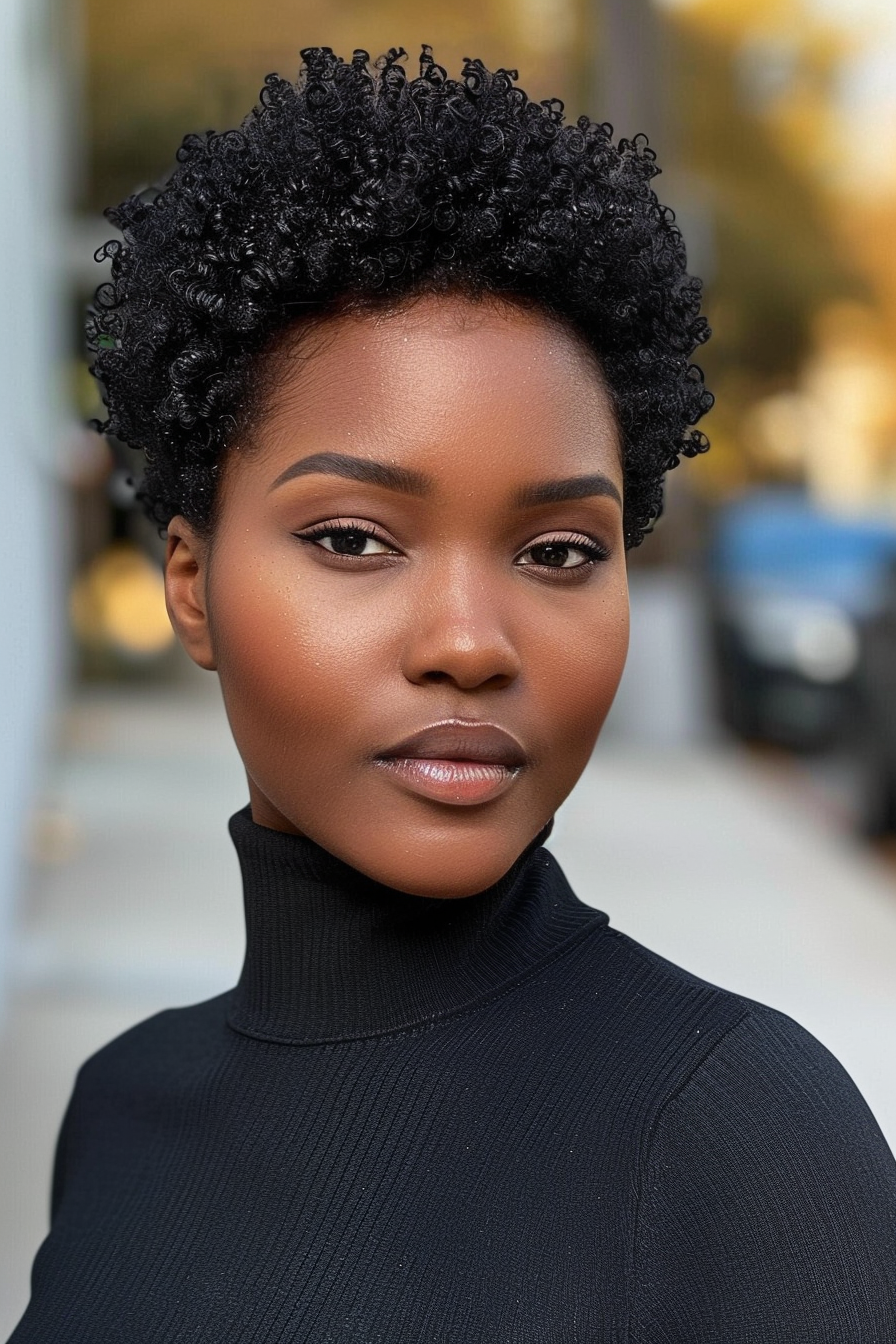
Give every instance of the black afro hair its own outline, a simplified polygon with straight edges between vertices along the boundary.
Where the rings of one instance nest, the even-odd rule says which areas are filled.
[[[305,315],[323,315],[346,304],[388,304],[416,294],[452,289],[537,304],[575,330],[597,356],[615,403],[625,452],[625,540],[636,546],[661,512],[664,472],[708,447],[706,436],[692,428],[713,402],[690,355],[710,334],[700,310],[701,282],[687,274],[685,249],[672,212],[660,204],[649,183],[659,170],[644,135],[612,142],[612,127],[583,118],[568,126],[558,99],[534,103],[516,83],[517,73],[466,59],[459,80],[450,79],[424,46],[417,78],[408,78],[398,49],[374,63],[360,50],[347,63],[328,48],[304,49],[298,82],[268,75],[258,103],[237,130],[186,136],[164,188],[135,195],[105,213],[123,234],[96,255],[111,260],[112,281],[99,287],[88,320],[88,339],[109,416],[96,427],[145,452],[144,506],[161,526],[180,512],[199,528],[212,527],[218,474],[228,444],[243,426],[259,381],[260,353]]]

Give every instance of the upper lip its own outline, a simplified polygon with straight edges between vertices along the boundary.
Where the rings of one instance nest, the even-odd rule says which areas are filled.
[[[377,753],[378,758],[412,758],[460,760],[497,764],[516,769],[526,764],[527,755],[520,743],[509,733],[493,724],[450,719],[426,727],[404,739],[397,744]]]

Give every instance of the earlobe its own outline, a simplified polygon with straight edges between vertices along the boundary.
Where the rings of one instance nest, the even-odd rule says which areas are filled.
[[[207,576],[208,544],[182,516],[178,515],[169,522],[165,564],[166,605],[172,625],[182,645],[193,661],[206,670],[216,670],[217,665],[208,617],[206,583]]]

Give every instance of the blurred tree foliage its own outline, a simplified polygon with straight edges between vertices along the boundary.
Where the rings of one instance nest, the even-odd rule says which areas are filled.
[[[139,183],[157,180],[167,169],[185,132],[235,125],[256,100],[264,75],[273,69],[286,76],[298,71],[300,48],[325,44],[347,58],[356,47],[366,48],[374,58],[392,46],[405,46],[412,71],[422,42],[432,44],[436,60],[456,76],[464,56],[481,57],[488,65],[518,68],[524,85],[532,97],[561,96],[580,108],[588,71],[589,11],[587,0],[444,0],[422,11],[412,0],[342,0],[338,7],[329,0],[161,0],[151,5],[110,5],[107,0],[85,0],[87,61],[86,94],[90,144],[90,166],[83,204],[92,211],[119,200]]]
[[[763,0],[750,9],[736,3],[699,3],[668,22],[667,39],[672,75],[670,94],[677,141],[676,160],[704,188],[710,208],[713,258],[708,307],[714,334],[701,359],[718,402],[706,425],[715,449],[697,468],[710,484],[735,485],[757,469],[743,431],[745,410],[759,397],[792,384],[811,347],[813,318],[820,309],[839,299],[861,297],[865,290],[846,249],[841,247],[818,160],[818,148],[824,142],[836,53],[826,40],[751,42],[751,21],[783,6]]]
[[[719,314],[718,339],[714,342],[713,363],[717,368],[743,362],[760,376],[791,375],[806,349],[808,319],[820,304],[855,292],[856,281],[842,260],[827,218],[827,203],[813,176],[808,152],[803,164],[789,160],[772,125],[749,109],[732,53],[696,31],[678,34],[679,59],[675,62],[681,161],[707,185],[713,212],[716,254],[713,299]]]

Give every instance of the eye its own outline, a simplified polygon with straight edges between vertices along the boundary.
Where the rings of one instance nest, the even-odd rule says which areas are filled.
[[[328,523],[319,525],[311,530],[296,535],[298,540],[316,545],[321,549],[340,556],[364,558],[377,556],[398,554],[396,549],[378,535],[371,527],[354,524],[338,524]]]
[[[576,577],[583,577],[597,561],[609,559],[608,550],[595,541],[580,535],[545,538],[531,545],[518,557],[516,563],[525,568],[531,568],[543,571],[584,571]]]

